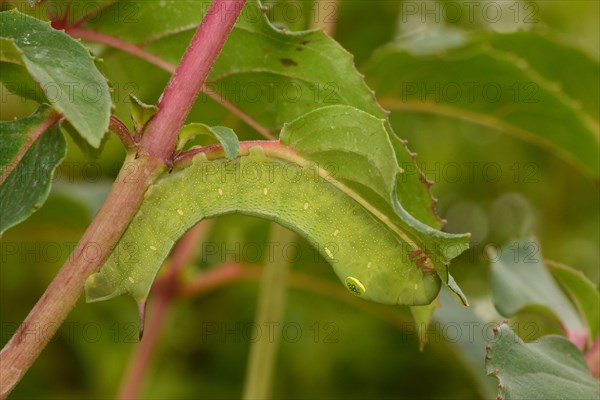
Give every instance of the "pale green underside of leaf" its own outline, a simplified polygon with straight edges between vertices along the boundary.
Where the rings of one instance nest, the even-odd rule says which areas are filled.
[[[277,132],[284,124],[320,107],[338,104],[350,105],[381,119],[387,119],[387,115],[378,105],[373,94],[353,65],[352,56],[334,41],[320,31],[286,32],[274,28],[263,14],[256,0],[250,0],[247,4],[212,70],[208,80],[208,86],[273,132]],[[123,38],[172,63],[177,63],[205,11],[195,1],[165,1],[161,2],[121,2],[110,6],[97,18],[84,26],[88,28]],[[398,198],[405,210],[421,222],[438,229],[441,224],[435,212],[432,198],[419,173],[413,173],[405,178],[397,187]],[[404,144],[399,140],[386,122],[386,126],[399,165],[415,165]],[[111,16],[115,13],[125,13],[132,4],[136,4],[136,24],[117,23]]]
[[[498,391],[498,396],[506,400],[515,399],[598,399],[600,395],[598,388],[598,383],[590,374],[581,352],[569,341],[559,336],[546,336],[532,343],[524,343],[511,329],[507,324],[502,324],[499,328],[495,342],[491,344],[486,365],[487,375],[494,375],[501,385]]]
[[[140,100],[134,95],[130,93],[130,106],[131,118],[136,132],[141,132],[144,127],[148,122],[156,113],[159,109],[154,105],[149,105],[144,103]]]
[[[81,135],[94,147],[99,147],[102,138],[108,129],[111,101],[106,80],[96,68],[88,51],[78,42],[63,32],[55,30],[47,23],[13,10],[0,13],[2,48],[0,61],[23,64],[31,76],[41,87],[52,106],[69,120]],[[7,81],[12,75],[6,75],[2,71],[2,81],[6,86],[17,85],[23,80],[16,82]],[[7,45],[8,41],[12,42],[12,46]]]
[[[25,220],[44,203],[49,193],[55,168],[59,164],[66,154],[66,143],[57,126],[53,125],[42,134],[38,140],[33,143],[7,178],[0,186],[0,235],[9,228]],[[13,160],[32,132],[49,117],[49,109],[44,107],[29,117],[14,121],[0,121],[0,172]]]
[[[522,310],[529,308],[539,308],[556,316],[566,328],[574,332],[585,333],[585,328],[581,319],[573,305],[561,290],[544,264],[540,246],[536,239],[532,238],[512,243],[498,250],[498,253],[489,255],[493,261],[491,267],[491,285],[496,307],[499,313],[506,317],[510,317]]]
[[[187,142],[197,136],[207,136],[213,138],[221,144],[228,159],[232,159],[236,157],[239,151],[239,141],[234,131],[229,128],[220,126],[211,127],[201,123],[190,123],[183,127],[179,134],[179,141],[177,147],[179,150],[183,149]]]
[[[383,106],[397,112],[406,113],[427,113],[474,122],[487,128],[500,130],[543,147],[576,165],[590,175],[597,177],[599,157],[598,92],[589,88],[598,86],[598,62],[580,51],[537,34],[520,32],[513,34],[497,34],[475,39],[457,48],[445,49],[434,54],[416,54],[398,45],[389,45],[379,50],[364,68],[368,84],[375,89]]]

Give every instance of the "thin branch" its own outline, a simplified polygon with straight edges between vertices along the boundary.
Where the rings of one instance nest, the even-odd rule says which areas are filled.
[[[157,56],[151,53],[146,51],[139,46],[116,37],[85,29],[78,26],[65,28],[65,32],[73,37],[106,45],[111,47],[133,55],[150,63],[168,72],[175,73],[176,66]],[[268,128],[264,126],[205,84],[203,84],[201,91],[213,100],[218,103],[266,138],[271,139],[275,138]]]
[[[135,44],[128,42],[116,37],[76,26],[75,26],[65,28],[65,32],[71,36],[76,38],[103,44],[130,54],[142,59],[172,74],[174,73],[177,67],[163,59],[151,53],[144,50]]]
[[[123,122],[114,115],[110,115],[109,130],[117,135],[126,149],[128,151],[132,150],[136,147],[136,143],[135,143],[131,134],[129,130]]]
[[[157,279],[153,286],[151,295],[149,319],[146,329],[147,333],[130,358],[128,370],[123,376],[120,390],[117,399],[130,399],[137,398],[147,368],[150,363],[151,357],[157,342],[172,300],[180,285],[180,274],[183,268],[193,257],[194,252],[205,230],[206,222],[201,222],[185,234],[178,242],[171,255],[166,272]]]
[[[177,295],[182,298],[194,297],[206,294],[219,289],[230,283],[240,280],[258,280],[262,274],[262,267],[246,267],[238,263],[228,263],[211,269],[199,275],[192,280],[182,285]]]
[[[20,162],[30,148],[41,136],[44,132],[59,121],[61,117],[61,115],[53,111],[49,116],[38,125],[34,129],[13,159],[6,167],[2,169],[2,174],[0,177],[0,185],[5,181],[14,169]]]
[[[4,398],[10,393],[39,355],[80,297],[86,280],[91,274],[97,271],[109,255],[138,209],[149,186],[165,169],[165,162],[174,150],[177,136],[209,70],[215,61],[246,0],[214,0],[174,75],[163,93],[159,106],[159,111],[147,128],[141,145],[143,150],[139,159],[128,156],[125,164],[101,208],[71,255],[24,321],[0,353],[0,397]],[[30,335],[30,331],[38,331],[41,326],[45,329],[45,335]]]
[[[153,119],[148,122],[147,130],[159,133],[154,135],[145,134],[142,138],[141,145],[143,151],[154,157],[167,161],[172,155],[172,151],[175,147],[178,132],[184,124],[188,114],[225,42],[244,5],[245,0],[224,0],[213,2],[207,12],[200,26],[192,39],[183,56],[181,61],[158,101],[158,111]]]
[[[374,315],[399,329],[406,329],[406,324],[409,320],[400,313],[397,308],[393,308],[385,305],[367,302],[352,295],[338,283],[315,277],[306,273],[292,270],[288,273],[287,285],[291,288],[298,290],[311,292],[352,306]],[[262,267],[247,266],[237,263],[228,263],[210,270],[183,284],[178,292],[180,298],[188,298],[202,296],[239,281],[256,281],[260,279],[263,271]]]

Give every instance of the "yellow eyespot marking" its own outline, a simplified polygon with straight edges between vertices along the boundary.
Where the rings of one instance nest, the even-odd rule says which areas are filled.
[[[218,193],[221,197],[223,195],[223,191],[220,187],[218,190]]]
[[[337,236],[339,234],[339,230],[337,229],[333,232],[333,236]]]
[[[363,296],[366,291],[366,290],[363,284],[357,279],[353,277],[346,277],[345,282],[347,287],[354,295],[359,296]]]
[[[150,246],[150,248],[152,251],[156,251],[158,249],[154,246]]]
[[[132,277],[128,277],[128,281],[132,283],[132,284],[135,283],[134,279]]]
[[[370,262],[367,264],[367,268],[371,268],[372,264],[372,262]]]
[[[308,203],[304,203],[303,208],[305,210],[307,210],[309,206],[309,204]]]
[[[178,208],[177,213],[182,216],[184,215],[184,212],[180,209],[179,210]]]
[[[327,255],[332,259],[334,258],[333,254],[332,253],[329,249],[330,248],[325,247],[324,249]]]
[[[267,195],[268,191],[268,188],[264,187],[266,188],[263,188],[263,194],[266,195]]]

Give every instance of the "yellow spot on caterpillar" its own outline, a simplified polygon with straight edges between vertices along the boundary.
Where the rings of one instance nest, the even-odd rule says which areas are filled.
[[[128,277],[128,281],[132,283],[132,284],[136,282],[135,281],[132,277]]]
[[[150,246],[149,248],[153,251],[156,251],[158,249],[154,246]]]
[[[329,249],[330,248],[325,247],[324,249],[327,255],[332,259],[334,258],[333,254],[332,253]]]
[[[367,268],[371,268],[372,264],[372,262],[369,262],[367,266]]]
[[[339,230],[336,229],[333,233],[333,236],[337,236],[339,234]]]
[[[309,206],[309,204],[308,203],[304,203],[303,208],[305,210],[307,210]]]
[[[415,291],[418,290],[418,284],[415,283],[414,288]]]
[[[223,191],[220,187],[218,190],[218,193],[221,197],[223,195]]]
[[[366,290],[363,284],[357,279],[353,277],[347,277],[345,281],[346,285],[351,292],[355,295],[358,296],[363,296],[366,291]]]
[[[268,188],[264,187],[266,188],[263,188],[263,194],[266,195],[267,195],[268,191]]]
[[[182,216],[184,215],[184,212],[180,209],[179,210],[178,208],[177,213]]]

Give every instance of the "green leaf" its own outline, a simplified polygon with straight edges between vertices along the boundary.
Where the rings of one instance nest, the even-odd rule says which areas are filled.
[[[141,101],[134,95],[130,94],[130,108],[132,121],[134,125],[134,132],[141,132],[150,119],[155,115],[158,109],[155,105],[150,105],[146,104]]]
[[[24,98],[27,98],[35,101],[39,103],[50,103],[41,89],[38,83],[34,81],[26,69],[26,68],[21,65],[5,62],[0,62],[0,70],[3,72],[0,75],[0,80],[7,90]]]
[[[476,383],[482,398],[493,398],[493,394],[496,390],[496,385],[481,372],[485,369],[486,338],[490,338],[492,324],[481,318],[480,307],[464,307],[456,302],[451,291],[442,287],[437,301],[440,305],[434,311],[433,317],[434,321],[433,326],[425,335],[434,335],[434,341],[439,342],[439,335],[443,335],[444,339],[452,344],[453,349],[457,356],[461,359]]]
[[[599,144],[600,129],[598,123],[598,93],[588,88],[598,86],[598,62],[580,51],[532,33],[485,35],[454,48],[446,46],[432,54],[418,52],[399,45],[389,45],[377,52],[364,69],[368,82],[376,91],[382,106],[403,114],[426,113],[473,122],[488,128],[502,131],[546,148],[590,174],[598,178]]]
[[[361,204],[365,205],[380,220],[396,232],[414,253],[414,259],[422,259],[421,265],[435,268],[442,280],[468,304],[462,293],[448,272],[447,263],[468,248],[469,235],[460,235],[444,233],[425,225],[406,212],[400,203],[396,191],[398,176],[403,173],[398,164],[392,144],[386,130],[386,121],[349,106],[336,105],[317,109],[284,126],[280,134],[281,142],[327,171],[339,182],[350,189],[349,195]]]
[[[580,317],[572,304],[562,291],[544,264],[539,243],[535,238],[531,238],[512,243],[498,250],[495,254],[490,250],[489,258],[493,260],[491,266],[491,285],[496,308],[501,315],[509,317],[525,309],[541,311],[557,317],[573,339],[586,335],[586,330]]]
[[[569,295],[571,299],[576,306],[580,314],[584,319],[586,323],[588,331],[588,345],[591,345],[598,337],[600,326],[600,296],[598,292],[598,287],[592,282],[580,271],[574,269],[566,265],[550,261],[546,261],[546,265],[555,278],[561,285]]]
[[[2,50],[0,61],[23,64],[33,79],[38,82],[53,107],[67,118],[82,136],[94,147],[99,147],[102,138],[108,129],[111,101],[106,80],[96,68],[88,51],[78,42],[63,32],[55,30],[47,23],[13,10],[0,13],[0,38],[6,51]]]
[[[100,156],[109,137],[108,135],[104,135],[99,146],[96,148],[92,146],[83,138],[79,134],[72,124],[66,120],[62,120],[59,125],[62,132],[70,137],[78,148],[79,148],[84,156],[91,160],[96,159]]]
[[[582,355],[573,343],[559,336],[546,336],[533,343],[524,343],[511,329],[507,324],[503,324],[498,328],[495,342],[491,344],[486,359],[486,370],[488,374],[496,377],[499,382],[498,398],[506,400],[513,399],[598,399],[600,395],[597,382],[590,374]]]
[[[600,91],[589,89],[600,87],[600,76],[598,72],[599,65],[597,60],[592,56],[579,48],[568,45],[550,36],[524,31],[519,31],[511,34],[490,36],[481,40],[488,43],[495,49],[511,53],[526,61],[529,66],[537,73],[541,75],[545,80],[554,84],[572,101],[576,102],[575,107],[581,108],[588,118],[595,121],[596,127],[600,118]]]
[[[177,145],[177,150],[182,150],[187,142],[193,138],[200,135],[205,135],[214,138],[222,145],[228,159],[234,159],[238,154],[240,145],[237,136],[233,130],[229,128],[220,126],[210,127],[201,123],[190,123],[182,128],[179,134],[179,141]]]
[[[210,91],[217,93],[272,132],[278,132],[283,125],[309,112],[325,106],[340,104],[350,105],[381,119],[387,119],[387,114],[378,104],[373,94],[354,65],[352,55],[345,51],[340,45],[320,31],[287,32],[275,28],[263,13],[260,2],[249,0],[246,5],[224,48],[212,69],[207,82]],[[99,16],[85,25],[86,28],[117,36],[132,43],[141,43],[145,50],[174,64],[178,62],[202,17],[195,1],[138,2],[122,1],[111,5]],[[441,222],[434,210],[434,201],[425,180],[405,145],[386,123],[386,129],[392,143],[399,165],[413,165],[418,173],[406,174],[397,188],[397,196],[404,209],[415,218],[432,227],[439,229]],[[129,29],[126,24],[117,23],[111,15],[122,15],[133,6],[139,11],[136,15],[136,29]],[[206,95],[201,95],[198,101],[203,102],[209,101]]]
[[[26,118],[14,121],[0,121],[0,171],[2,171],[2,178],[0,185],[0,235],[9,228],[23,221],[41,207],[48,196],[55,168],[59,164],[66,154],[66,143],[56,124],[57,118],[56,114],[43,105],[35,114]]]

